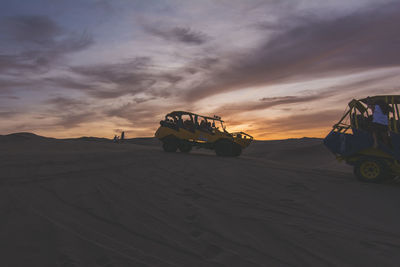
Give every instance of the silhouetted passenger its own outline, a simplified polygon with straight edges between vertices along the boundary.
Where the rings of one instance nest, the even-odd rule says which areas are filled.
[[[177,126],[180,127],[184,127],[183,121],[180,117],[177,122]]]
[[[116,134],[113,139],[113,142],[116,143],[118,142],[118,137]]]
[[[387,145],[389,145],[388,128],[388,114],[390,110],[390,108],[388,104],[384,102],[382,102],[372,103],[371,100],[368,104],[368,109],[369,107],[372,111],[372,126],[371,128],[374,141],[373,147],[376,148],[378,147],[378,138],[382,141]]]
[[[122,131],[120,140],[123,141],[125,137],[125,135],[124,131]]]
[[[214,131],[213,130],[211,122],[207,122],[207,130],[210,132]]]
[[[194,129],[194,123],[190,120],[185,120],[184,123],[184,128],[190,131],[193,131]]]

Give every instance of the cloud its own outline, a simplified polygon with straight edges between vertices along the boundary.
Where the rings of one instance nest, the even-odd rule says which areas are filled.
[[[102,64],[87,66],[81,66],[71,67],[70,70],[75,73],[94,79],[99,82],[114,83],[124,85],[128,85],[136,83],[143,80],[146,76],[143,70],[151,60],[147,57],[139,57],[125,63],[106,64]]]
[[[310,95],[298,96],[289,96],[277,97],[263,98],[258,101],[252,101],[236,103],[226,104],[219,107],[212,112],[218,114],[222,114],[225,116],[227,116],[241,112],[246,112],[251,111],[262,110],[281,105],[293,104],[312,101],[324,98],[326,94],[308,94]]]
[[[44,114],[49,114],[45,117],[53,119],[51,126],[61,126],[65,128],[72,128],[80,126],[80,124],[94,121],[98,121],[97,110],[90,107],[88,102],[85,100],[62,96],[56,96],[43,101],[42,102],[43,107],[45,107]]]
[[[69,78],[56,78],[51,80],[55,83],[66,88],[82,90],[94,97],[102,99],[113,98],[128,95],[135,95],[144,93],[152,97],[158,97],[165,98],[171,95],[169,89],[184,78],[178,72],[174,73],[155,71],[151,69],[151,59],[147,57],[138,57],[127,62],[110,64],[100,64],[88,66],[79,66],[71,67],[70,71],[76,75],[80,75],[86,82],[76,80]],[[99,84],[93,85],[95,83]]]
[[[161,38],[165,40],[174,42],[183,43],[190,45],[201,45],[207,42],[209,38],[203,33],[199,31],[195,31],[188,27],[183,27],[165,28],[158,26],[157,27],[149,25],[144,25],[144,30],[148,33]]]
[[[316,100],[322,99],[335,94],[334,92],[324,92],[322,93],[315,93],[307,95],[299,96],[295,96],[273,97],[265,97],[261,99],[260,100],[260,104],[256,106],[252,107],[253,110],[264,109],[280,105],[294,104],[313,101]]]
[[[290,115],[272,119],[256,120],[249,123],[256,126],[248,130],[249,133],[257,137],[267,138],[265,139],[274,138],[302,137],[306,134],[310,135],[311,133],[316,134],[315,137],[320,137],[330,131],[332,125],[338,121],[344,110],[329,109],[316,112],[296,115]]]
[[[148,101],[156,99],[155,97],[146,98],[140,97],[136,97],[132,100],[137,104],[144,103]]]
[[[19,112],[9,111],[0,111],[0,118],[11,118],[16,116],[20,114]]]
[[[3,36],[0,42],[0,46],[2,50],[0,54],[0,70],[5,74],[18,76],[31,73],[48,71],[54,64],[68,54],[86,49],[93,44],[93,39],[89,34],[85,33],[78,34],[69,32],[57,24],[47,16],[29,16],[18,16],[3,18],[0,22],[0,30]]]
[[[87,106],[87,102],[79,99],[74,99],[72,98],[59,96],[59,97],[50,98],[50,99],[44,101],[43,103],[47,105],[50,105],[59,110],[71,109],[75,109],[80,107],[83,106]]]
[[[213,112],[217,114],[223,114],[226,116],[240,112],[254,111],[268,109],[277,106],[312,102],[320,100],[325,100],[331,97],[343,96],[343,98],[349,101],[353,98],[363,97],[369,94],[374,95],[379,87],[380,94],[389,93],[395,93],[397,88],[392,87],[388,88],[384,83],[385,79],[390,79],[398,77],[400,71],[396,71],[373,76],[371,75],[367,78],[363,78],[359,80],[349,81],[339,85],[333,85],[317,90],[305,90],[298,93],[298,95],[274,97],[264,97],[256,101],[242,101],[239,103],[231,103],[222,105],[217,108]],[[353,92],[353,96],[348,96],[349,91]]]
[[[42,81],[46,84],[53,86],[70,89],[75,89],[81,91],[88,91],[95,90],[95,86],[94,85],[89,83],[90,82],[85,82],[78,80],[78,79],[67,76],[59,76],[61,77],[56,77],[46,78]]]
[[[107,109],[103,111],[104,116],[109,118],[109,120],[122,121],[116,119],[124,119],[127,123],[123,126],[119,121],[119,128],[124,128],[124,131],[135,136],[152,136],[153,134],[159,126],[158,122],[164,117],[165,113],[165,107],[161,107],[158,105],[153,105],[146,103],[137,104],[137,103],[132,102],[115,108]]]
[[[159,126],[158,122],[163,119],[164,119],[165,115],[173,110],[185,110],[186,108],[178,103],[173,103],[168,105],[164,105],[150,102],[143,103],[137,103],[136,100],[114,108],[108,108],[103,110],[103,114],[107,117],[123,119],[129,122],[129,129],[133,127],[137,130],[143,132],[147,129],[147,133],[152,134]]]
[[[269,36],[262,44],[251,50],[234,53],[223,56],[226,60],[223,66],[219,64],[209,71],[203,81],[198,84],[186,94],[186,100],[193,101],[216,94],[241,89],[245,87],[266,85],[280,83],[286,81],[302,80],[335,75],[352,71],[394,66],[400,65],[398,25],[400,25],[400,6],[396,2],[358,11],[347,16],[322,18],[317,16],[307,17],[284,18],[285,21],[291,21],[290,27],[283,27],[274,34]],[[261,29],[260,34],[264,34]]]
[[[119,107],[106,110],[103,112],[106,116],[122,118],[127,120],[134,126],[139,127],[143,127],[154,126],[155,117],[164,109],[162,107],[150,105],[140,105],[136,103],[128,103]]]
[[[20,97],[12,95],[6,95],[8,96],[4,96],[4,98],[13,100],[17,100],[21,98]]]
[[[3,19],[0,28],[2,31],[4,38],[6,38],[10,41],[38,44],[41,45],[48,45],[54,42],[54,38],[63,34],[63,30],[53,21],[49,17],[43,16],[18,16],[14,17],[10,17]]]
[[[125,26],[132,27],[132,21],[125,21],[123,16],[114,21],[107,18],[107,27],[96,27],[97,40],[105,42],[93,48],[93,53],[84,54],[71,66],[67,59],[70,54],[92,47],[94,42],[90,33],[70,31],[61,25],[76,27],[74,23],[59,24],[48,16],[16,16],[0,19],[0,95],[4,98],[21,89],[30,91],[16,94],[27,107],[16,107],[27,111],[26,120],[32,127],[36,124],[27,115],[44,116],[36,123],[47,127],[62,126],[73,128],[92,121],[99,125],[106,122],[116,128],[127,127],[141,133],[151,133],[164,114],[173,109],[201,106],[206,113],[232,117],[243,118],[242,112],[262,110],[277,107],[281,110],[293,108],[292,112],[281,112],[282,118],[248,121],[257,126],[253,128],[255,135],[279,133],[280,129],[293,133],[301,129],[315,129],[322,125],[331,126],[323,120],[337,118],[329,109],[323,118],[313,112],[311,103],[330,98],[326,103],[338,103],[352,94],[389,91],[393,77],[386,82],[384,76],[372,77],[363,76],[363,80],[352,83],[339,75],[353,73],[362,73],[366,70],[396,66],[400,63],[398,27],[400,23],[400,6],[393,4],[374,4],[352,13],[338,16],[343,11],[326,15],[299,12],[295,6],[308,4],[276,0],[266,2],[261,0],[250,3],[237,0],[221,4],[203,3],[199,12],[192,3],[186,4],[194,9],[183,15],[179,12],[164,14],[148,14],[152,19],[156,16],[165,22],[159,24],[141,23],[146,35],[134,28],[135,40],[126,40]],[[309,90],[290,92],[285,96],[270,97],[265,86],[265,97],[259,95],[252,101],[242,100],[235,103],[217,104],[210,113],[209,104],[200,106],[196,102],[212,95],[253,87],[290,82],[307,81],[322,77],[338,77],[340,84],[335,81],[336,85],[316,84]],[[101,0],[96,2],[102,14],[108,9],[123,5]],[[116,25],[121,25],[112,37],[104,31]],[[4,110],[0,115],[12,122],[12,112]],[[204,21],[213,26],[205,33],[196,29],[203,29]],[[225,13],[215,9],[230,4],[232,8]],[[129,42],[119,45],[113,41],[119,36]],[[87,59],[102,60],[107,63],[86,63]],[[331,6],[319,6],[325,13],[329,11]],[[100,58],[93,57],[94,53],[102,54]],[[200,20],[197,14],[206,14]],[[72,95],[78,95],[83,98],[75,99]],[[33,92],[37,95],[28,101]],[[231,101],[228,96],[222,103]],[[243,21],[236,21],[245,14]],[[50,95],[55,97],[41,101]],[[293,84],[286,88],[291,91]],[[303,89],[306,83],[299,84]],[[289,115],[296,111],[297,116]]]
[[[65,128],[73,128],[78,126],[83,123],[86,123],[96,121],[99,119],[94,112],[82,112],[78,113],[71,113],[63,114],[59,116],[57,122],[53,125],[57,126],[61,126]]]
[[[0,95],[12,93],[14,91],[11,89],[15,88],[22,87],[29,85],[29,80],[21,81],[14,79],[6,79],[2,78],[4,79],[0,79]]]

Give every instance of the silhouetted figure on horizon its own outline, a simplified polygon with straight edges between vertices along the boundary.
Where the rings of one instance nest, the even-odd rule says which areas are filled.
[[[115,143],[118,143],[118,137],[116,134],[113,139],[114,144]]]
[[[125,135],[124,131],[122,131],[120,140],[123,141],[124,141]]]

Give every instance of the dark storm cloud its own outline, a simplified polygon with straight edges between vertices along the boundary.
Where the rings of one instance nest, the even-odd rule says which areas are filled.
[[[78,34],[69,32],[58,25],[53,20],[46,16],[17,16],[13,17],[3,18],[0,22],[0,30],[2,33],[0,40],[0,46],[2,50],[0,53],[0,70],[4,73],[18,75],[31,73],[37,71],[48,71],[51,66],[65,55],[85,49],[93,43],[91,36],[86,33]]]
[[[301,80],[323,76],[335,75],[353,70],[369,69],[400,65],[400,36],[397,29],[400,24],[400,6],[397,2],[363,10],[346,16],[335,18],[308,17],[284,18],[285,23],[293,26],[280,28],[260,46],[254,50],[241,53],[237,55],[230,55],[230,61],[223,66],[213,69],[203,82],[194,88],[187,94],[186,100],[193,101],[215,94],[240,89],[246,87],[273,84],[289,80]]]
[[[158,27],[146,25],[142,28],[147,32],[153,35],[161,38],[168,41],[178,42],[193,45],[201,45],[207,42],[209,38],[203,33],[198,31],[194,31],[194,30],[188,27],[175,27],[171,29]]]

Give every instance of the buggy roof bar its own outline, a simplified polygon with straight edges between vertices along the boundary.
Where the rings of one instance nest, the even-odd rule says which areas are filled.
[[[369,100],[370,101],[373,103],[375,103],[381,101],[389,103],[400,104],[400,95],[380,95],[376,96],[373,96],[361,99],[358,101],[364,102],[362,103],[367,104]]]
[[[201,115],[189,112],[181,111],[174,111],[172,112],[167,114],[166,116],[176,116],[189,115],[201,117],[212,120],[217,121],[225,122],[220,118],[222,117],[216,116],[212,117],[206,116]]]

